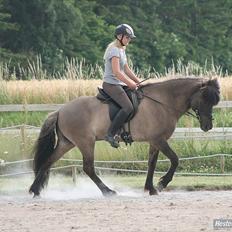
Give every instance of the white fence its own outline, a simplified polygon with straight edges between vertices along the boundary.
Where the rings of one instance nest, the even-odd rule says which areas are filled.
[[[232,140],[232,128],[230,127],[217,127],[207,132],[203,132],[200,128],[176,128],[171,138],[172,139],[178,140],[187,139],[210,140]],[[0,135],[7,134],[17,135],[23,136],[22,139],[23,141],[24,139],[23,137],[33,134],[38,134],[40,131],[40,127],[30,126],[32,125],[27,125],[21,124],[23,125],[18,125],[10,127],[2,128],[0,128]]]
[[[64,104],[12,104],[8,105],[0,105],[0,112],[13,112],[28,111],[32,111],[30,112],[36,111],[46,111],[48,112],[57,110]],[[232,108],[232,101],[220,101],[219,104],[214,108]]]
[[[176,172],[175,175],[184,176],[232,176],[232,173],[224,173],[225,161],[225,159],[229,157],[232,158],[232,154],[214,154],[216,155],[200,156],[182,158],[178,159],[181,161],[203,159],[208,159],[216,157],[220,158],[219,159],[221,169],[221,173],[209,173],[195,172],[191,173],[181,172]],[[132,173],[144,173],[148,172],[146,170],[130,169],[114,168],[97,166],[97,165],[102,164],[114,164],[116,163],[121,164],[130,163],[132,168],[134,163],[146,163],[149,161],[95,161],[95,169],[99,171],[123,172]],[[56,170],[65,169],[70,169],[72,170],[72,174],[73,182],[75,183],[77,179],[77,169],[82,169],[82,160],[72,159],[61,159],[61,161],[65,161],[73,164],[68,165],[64,165],[59,167],[51,168],[52,171]],[[21,160],[10,162],[5,162],[2,160],[0,160],[0,168],[3,167],[11,165],[20,164],[24,164],[30,162],[32,162],[32,159],[29,159],[25,160]],[[0,175],[0,178],[24,175],[34,173],[31,171],[22,171],[24,172],[7,173]],[[158,160],[158,162],[171,162],[167,159],[163,160]],[[157,174],[163,174],[166,172],[154,172]]]

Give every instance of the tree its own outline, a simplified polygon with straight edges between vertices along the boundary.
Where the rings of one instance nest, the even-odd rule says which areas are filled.
[[[19,59],[19,55],[18,57],[17,54],[12,53],[11,50],[4,48],[6,41],[5,36],[4,36],[6,32],[11,31],[15,31],[18,29],[17,24],[11,23],[10,24],[9,20],[11,17],[11,15],[6,11],[5,10],[3,4],[3,0],[0,0],[0,38],[0,52],[1,62],[5,62],[8,63],[10,59],[14,58],[13,62],[13,64],[15,59]]]
[[[232,0],[210,1],[196,0],[127,0],[56,0],[0,0],[0,43],[1,55],[10,61],[16,53],[19,63],[27,63],[27,59],[34,59],[37,55],[41,55],[43,66],[50,72],[55,72],[60,70],[65,59],[74,57],[85,60],[89,64],[102,64],[105,47],[114,39],[114,30],[117,24],[128,23],[135,29],[136,38],[127,49],[128,56],[133,62],[134,66],[143,69],[154,67],[158,72],[162,72],[180,59],[185,63],[192,61],[204,66],[206,59],[210,65],[212,58],[216,65],[222,66],[224,71],[232,72],[232,42],[231,38],[232,28]]]
[[[229,40],[232,21],[231,9],[232,5],[231,1],[224,0],[220,1],[184,0],[179,1],[177,0],[167,0],[162,2],[157,10],[161,19],[164,30],[173,33],[185,44],[186,52],[183,58],[187,61],[192,60],[203,65],[207,59],[209,62],[213,58],[216,65],[221,65],[224,69],[232,70],[231,61],[231,38]]]

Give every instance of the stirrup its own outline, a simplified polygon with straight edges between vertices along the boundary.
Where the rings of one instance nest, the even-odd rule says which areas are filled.
[[[112,147],[116,148],[120,147],[120,146],[119,142],[114,139],[114,137],[107,135],[106,134],[105,139],[108,143],[109,142]]]

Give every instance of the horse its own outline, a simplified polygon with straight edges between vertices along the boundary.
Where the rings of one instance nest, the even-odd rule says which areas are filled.
[[[136,115],[130,122],[130,130],[134,141],[139,142],[149,142],[149,148],[148,169],[144,188],[150,195],[154,195],[163,190],[172,179],[179,162],[177,154],[172,150],[167,141],[173,133],[179,118],[191,109],[195,112],[194,116],[198,119],[201,130],[206,131],[212,129],[212,114],[213,106],[217,105],[220,99],[220,87],[217,79],[209,79],[196,77],[192,78],[181,77],[154,83],[143,84],[139,87],[143,96]],[[83,170],[92,180],[98,187],[104,196],[115,195],[117,193],[104,184],[100,178],[96,175],[94,165],[94,149],[96,141],[104,140],[108,128],[110,124],[109,111],[108,105],[101,102],[94,96],[82,96],[65,104],[58,110],[49,114],[43,124],[39,135],[34,147],[34,157],[33,166],[35,178],[29,190],[34,196],[39,196],[42,189],[47,185],[51,166],[63,156],[67,152],[74,147],[78,147],[83,157]],[[156,187],[154,187],[153,178],[158,156],[160,151],[170,160],[171,164],[166,174],[161,177]]]

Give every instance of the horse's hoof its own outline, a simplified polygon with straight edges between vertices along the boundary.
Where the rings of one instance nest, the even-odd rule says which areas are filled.
[[[30,188],[29,193],[29,194],[33,194],[33,198],[39,198],[40,197],[40,193],[39,192],[34,190],[35,189]]]
[[[156,188],[153,188],[153,189],[149,191],[149,195],[152,195],[150,196],[154,195],[158,195],[158,192]]]
[[[149,190],[149,189],[144,188],[144,192],[149,192],[149,195],[158,195],[158,192],[156,188],[153,188]]]
[[[164,188],[164,184],[163,186],[162,182],[159,182],[157,185],[157,189],[160,193]]]
[[[117,195],[116,191],[112,190],[108,190],[110,191],[103,192],[103,194],[105,197],[109,197],[116,196]]]
[[[41,197],[39,193],[35,193],[31,191],[28,193],[33,194],[33,199],[37,199],[41,198]]]
[[[33,197],[33,199],[40,199],[42,197],[38,194],[39,195],[35,194],[34,194]]]

